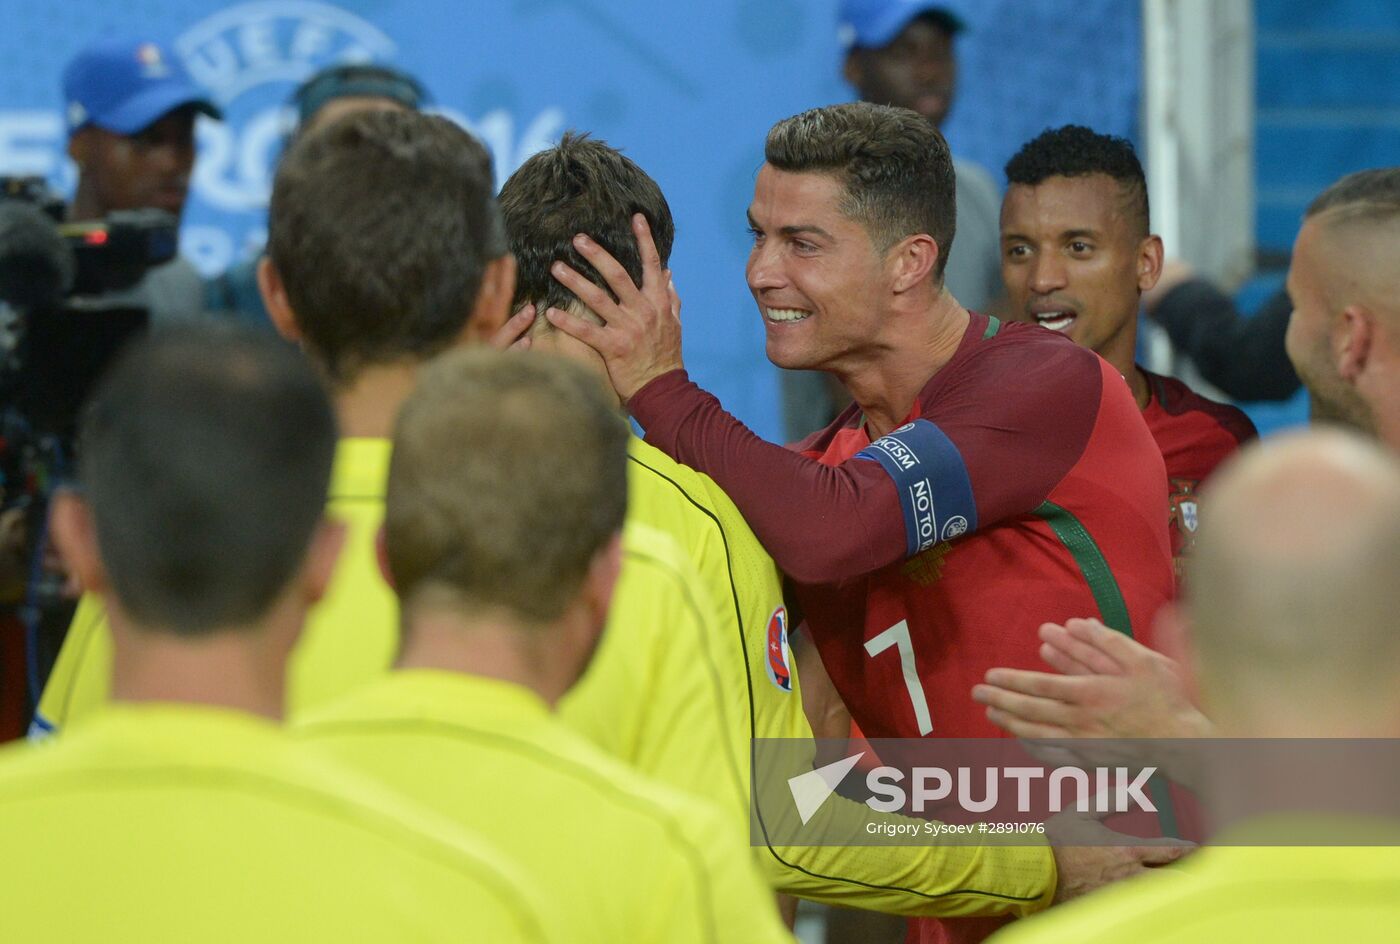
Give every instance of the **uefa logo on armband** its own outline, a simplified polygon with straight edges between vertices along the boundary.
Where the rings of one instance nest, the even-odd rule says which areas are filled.
[[[946,542],[961,536],[967,532],[968,528],[968,520],[959,514],[948,519],[944,522],[941,534],[941,539]]]
[[[766,642],[766,668],[769,679],[776,687],[785,692],[792,692],[791,653],[788,640],[787,615],[785,607],[779,606],[768,619]]]

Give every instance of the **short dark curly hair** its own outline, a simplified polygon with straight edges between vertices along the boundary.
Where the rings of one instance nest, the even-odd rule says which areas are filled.
[[[1053,176],[1077,177],[1098,174],[1107,175],[1119,184],[1126,204],[1139,219],[1143,236],[1150,232],[1150,215],[1146,179],[1140,162],[1131,143],[1126,138],[1098,133],[1081,125],[1066,125],[1059,128],[1047,129],[1024,145],[1006,164],[1005,171],[1009,184],[1034,186]]]

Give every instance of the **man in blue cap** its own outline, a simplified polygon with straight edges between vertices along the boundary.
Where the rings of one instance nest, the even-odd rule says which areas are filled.
[[[839,35],[847,54],[842,73],[864,101],[912,109],[940,130],[951,108],[957,80],[955,38],[967,28],[963,20],[946,5],[920,0],[843,0],[839,15]],[[956,250],[949,255],[945,279],[949,291],[968,308],[984,312],[1002,293],[999,262],[999,225],[1000,197],[991,177],[980,165],[954,157],[956,180]]]
[[[963,20],[945,4],[919,0],[842,0],[838,15],[838,36],[846,53],[842,74],[863,101],[912,109],[940,129],[949,112],[956,87],[957,67],[954,39],[967,28]],[[956,248],[949,254],[944,279],[949,292],[968,309],[988,313],[1002,296],[999,244],[1000,197],[996,184],[980,165],[954,157],[956,180]],[[847,394],[818,373],[782,372],[786,437],[795,441],[826,425],[850,400]]]
[[[99,40],[83,49],[68,65],[63,76],[65,115],[69,133],[68,152],[78,167],[78,185],[68,214],[73,221],[98,220],[117,210],[156,208],[180,217],[184,208],[195,158],[194,127],[197,114],[222,117],[206,92],[195,84],[178,58],[162,45],[146,39],[116,38]],[[189,262],[179,257],[151,270],[135,288],[101,297],[102,303],[146,308],[153,323],[192,317],[203,311],[203,296],[199,275]]]
[[[183,210],[194,161],[194,124],[197,113],[221,117],[205,91],[195,84],[177,58],[156,42],[126,39],[106,39],[88,46],[69,63],[62,78],[69,135],[68,152],[79,167],[79,180],[70,215],[76,220],[98,219],[115,210],[155,207],[179,216]]]

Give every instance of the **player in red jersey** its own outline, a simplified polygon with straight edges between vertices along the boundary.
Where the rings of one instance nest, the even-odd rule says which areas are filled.
[[[1162,465],[1145,426],[1138,420],[1122,379],[1102,361],[1046,333],[972,313],[956,352],[918,394],[901,427],[873,441],[859,410],[854,407],[798,448],[827,467],[849,468],[879,503],[881,477],[895,486],[899,510],[862,512],[863,524],[904,538],[904,554],[855,581],[801,582],[797,587],[810,629],[837,688],[866,737],[995,737],[1001,733],[967,695],[997,657],[1038,666],[1036,627],[1042,614],[1088,606],[1119,631],[1142,633],[1169,592]],[[1143,512],[1156,505],[1156,526]],[[846,628],[864,626],[859,638]]]
[[[1395,248],[1400,242],[1400,166],[1362,171],[1346,176],[1325,190],[1308,208],[1294,248],[1287,289],[1295,305],[1288,332],[1289,355],[1312,396],[1313,419],[1352,426],[1400,451],[1400,344],[1393,338],[1398,317]],[[1160,654],[1149,652],[1091,620],[1041,627],[1046,660],[1059,674],[1009,669],[995,670],[973,694],[999,724],[1021,737],[1175,738],[1213,735],[1213,727],[1191,701],[1180,667]]]
[[[680,355],[679,306],[640,216],[634,221],[645,262],[642,286],[586,236],[574,244],[607,281],[611,293],[560,263],[555,277],[605,321],[601,326],[551,308],[550,321],[601,352],[616,388],[654,445],[717,480],[791,579],[825,663],[868,734],[887,736],[994,736],[997,732],[969,696],[971,685],[996,664],[1038,665],[1036,628],[1053,614],[1096,613],[1123,631],[1142,631],[1172,588],[1163,463],[1123,379],[1096,356],[1052,334],[967,312],[942,287],[942,270],[953,235],[953,171],[946,145],[936,130],[910,110],[856,103],[817,109],[781,122],[770,132],[749,215],[755,239],[747,276],[764,319],[769,359],[783,368],[828,370],[850,391],[856,404],[797,453],[760,440],[686,377]],[[1062,882],[1093,856],[1101,880],[1133,869],[1164,850],[1057,850]]]
[[[1183,555],[1190,548],[1197,525],[1197,489],[1222,460],[1255,434],[1252,423],[1240,410],[1199,396],[1178,380],[1150,373],[1134,363],[1140,295],[1154,286],[1162,270],[1163,249],[1161,237],[1151,234],[1145,176],[1129,141],[1070,125],[1047,131],[1025,144],[1005,167],[1010,184],[1001,215],[1002,272],[1013,311],[1028,321],[1061,333],[1096,352],[1125,377],[1164,458],[1170,487],[1169,508],[1173,550],[1179,574]]]

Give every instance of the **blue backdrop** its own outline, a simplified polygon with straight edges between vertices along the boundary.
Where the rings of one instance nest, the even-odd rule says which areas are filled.
[[[226,109],[227,123],[201,123],[199,162],[181,248],[205,273],[214,273],[262,243],[269,175],[286,127],[285,103],[294,84],[331,61],[370,58],[391,62],[422,77],[441,109],[477,132],[491,148],[502,177],[569,127],[587,130],[628,152],[660,182],[679,226],[672,265],[685,303],[686,357],[693,374],[763,436],[779,438],[777,384],[762,352],[762,328],[742,276],[747,243],[744,215],[770,124],[807,107],[850,99],[840,77],[834,0],[718,0],[684,3],[646,0],[340,0],[333,4],[307,0],[126,0],[67,0],[12,9],[0,44],[0,173],[40,173],[69,190],[74,172],[65,156],[58,78],[69,56],[97,35],[139,33],[168,41]],[[1140,67],[1138,4],[1127,0],[964,0],[954,3],[971,27],[960,43],[962,70],[959,96],[946,131],[955,151],[987,165],[995,174],[1020,143],[1045,127],[1075,120],[1114,133],[1135,135]]]

